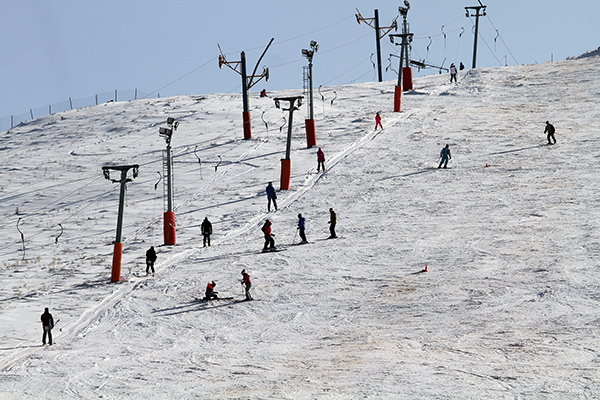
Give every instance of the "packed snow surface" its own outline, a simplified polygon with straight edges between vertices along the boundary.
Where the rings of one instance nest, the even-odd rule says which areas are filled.
[[[281,160],[285,155],[288,112],[275,108],[272,97],[301,95],[296,91],[270,93],[271,98],[250,97],[253,138],[243,140],[241,94],[186,96],[108,104],[47,116],[0,133],[1,242],[0,249],[0,399],[89,399],[467,399],[541,398],[567,399],[600,398],[600,124],[600,58],[592,57],[558,63],[460,71],[457,84],[450,84],[448,74],[415,78],[414,89],[402,96],[402,113],[393,113],[394,81],[324,88],[315,97],[317,147],[307,148],[305,129],[306,103],[294,115],[291,148],[292,171],[290,191],[278,191],[278,211],[267,213],[265,187],[270,180],[279,189]],[[177,245],[163,247],[163,139],[158,134],[170,116],[180,123],[172,138]],[[122,281],[110,283],[120,185],[103,178],[102,165],[139,165],[139,175],[127,184],[123,228]],[[57,320],[53,346],[42,346],[40,316],[46,306]],[[276,245],[287,251],[262,254],[262,224],[267,217],[273,222]],[[152,244],[158,250],[157,275],[145,277],[145,252]],[[216,280],[218,293],[233,300],[198,302],[209,280]],[[253,302],[242,302],[241,269],[251,273]],[[212,246],[203,248],[199,225],[206,216],[213,224]],[[306,217],[309,244],[297,246],[297,213]],[[328,240],[329,207],[337,211],[339,239]],[[448,143],[452,156],[448,169],[436,169],[440,151]],[[557,145],[546,145],[545,121],[556,126]],[[317,173],[316,148],[325,151],[327,172]],[[374,131],[376,111],[382,111],[384,130]]]

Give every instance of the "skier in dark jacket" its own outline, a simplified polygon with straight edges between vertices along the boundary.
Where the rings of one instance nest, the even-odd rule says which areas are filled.
[[[299,234],[302,240],[300,243],[303,244],[308,243],[307,239],[305,235],[305,218],[300,214],[298,214],[298,226]]]
[[[214,291],[216,284],[214,280],[207,284],[206,290],[205,292],[205,296],[203,300],[207,300],[218,299],[217,293],[219,292]]]
[[[275,250],[275,243],[273,237],[274,235],[272,234],[271,227],[272,223],[267,219],[261,229],[264,234],[265,240],[264,249],[263,247],[263,252],[274,250]]]
[[[153,276],[155,272],[154,268],[154,264],[157,258],[157,255],[153,246],[152,246],[147,250],[146,255],[146,263],[147,265],[146,274],[149,275],[151,269]]]
[[[275,189],[272,185],[272,182],[269,182],[266,188],[266,190],[268,201],[268,212],[270,212],[271,204],[272,201],[274,206],[276,212],[277,210],[277,205],[276,201],[277,197],[276,194]]]
[[[448,143],[447,145],[441,150],[440,155],[441,160],[439,165],[438,168],[442,168],[442,164],[444,164],[443,168],[447,168],[448,161],[452,158]]]
[[[42,342],[44,346],[46,343],[46,336],[48,336],[49,345],[53,344],[51,331],[54,327],[54,322],[52,314],[49,313],[49,309],[47,308],[46,307],[44,312],[41,316],[41,320],[43,327],[43,333]]]
[[[330,214],[330,218],[329,222],[330,226],[330,237],[328,238],[337,238],[336,231],[335,233],[335,229],[337,222],[337,216],[333,208],[330,208],[329,210]]]
[[[241,272],[242,278],[241,284],[245,286],[245,292],[246,300],[253,300],[252,296],[250,294],[251,282],[249,274],[247,274],[244,268]]]
[[[547,133],[547,137],[548,143],[549,145],[556,144],[556,140],[554,136],[555,132],[555,129],[553,125],[548,122],[550,121],[546,121],[546,127],[544,133]]]
[[[317,152],[318,169],[317,172],[320,172],[322,166],[323,172],[325,172],[325,158],[324,153],[320,147]]]
[[[212,233],[212,225],[210,221],[209,222],[208,217],[206,217],[201,225],[201,230],[203,237],[203,247],[210,246],[211,246],[210,241],[210,236]]]

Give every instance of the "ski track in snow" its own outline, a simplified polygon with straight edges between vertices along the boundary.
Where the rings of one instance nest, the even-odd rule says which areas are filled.
[[[278,183],[287,130],[278,131],[283,113],[268,99],[252,98],[253,140],[243,141],[239,95],[186,96],[101,105],[40,118],[0,134],[2,153],[0,209],[2,213],[0,316],[0,398],[320,398],[593,398],[600,397],[598,327],[600,272],[598,161],[600,77],[597,56],[584,59],[537,65],[462,71],[457,84],[449,84],[447,75],[416,78],[414,90],[403,95],[401,114],[388,111],[393,103],[393,85],[389,82],[340,86],[334,104],[316,102],[317,139],[327,158],[327,173],[316,173],[316,149],[306,149],[303,123],[297,114],[293,130],[291,191],[278,191],[278,212],[266,213],[266,182]],[[162,246],[162,181],[155,191],[164,143],[157,130],[169,116],[181,122],[173,137],[177,246]],[[141,175],[128,185],[124,225],[123,282],[109,284],[118,195],[117,185],[102,179],[102,165],[139,163]],[[260,227],[265,218],[271,218],[277,246],[285,247],[296,241],[296,215],[300,212],[307,218],[308,245],[287,247],[287,252],[260,254],[263,243]],[[45,306],[61,321],[54,330],[55,346],[40,348],[39,316]],[[158,246],[157,276],[144,278],[144,251],[151,245]],[[244,296],[239,280],[241,268],[252,274],[254,302],[236,302]],[[219,293],[235,299],[198,303],[208,281],[215,279]],[[203,249],[199,225],[207,214],[214,224],[213,247]],[[338,212],[338,234],[345,239],[327,240],[329,206]],[[439,151],[447,142],[452,150],[451,170],[436,170]],[[544,123],[548,119],[557,127],[557,146],[545,146]],[[383,110],[384,130],[373,131],[375,111]],[[25,255],[16,226],[18,219],[25,238]]]

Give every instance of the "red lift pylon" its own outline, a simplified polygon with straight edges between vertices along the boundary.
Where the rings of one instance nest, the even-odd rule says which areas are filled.
[[[219,59],[219,68],[221,68],[225,65],[242,76],[243,111],[243,121],[244,139],[251,139],[251,119],[249,110],[248,91],[250,89],[257,83],[265,77],[267,82],[269,78],[269,70],[267,67],[263,67],[263,71],[261,75],[256,75],[256,72],[260,63],[266,52],[274,40],[274,38],[272,38],[259,59],[253,71],[252,75],[247,76],[246,69],[245,51],[241,51],[241,61],[227,61],[225,55],[219,45],[218,46],[220,52]],[[255,81],[253,80],[259,78]]]

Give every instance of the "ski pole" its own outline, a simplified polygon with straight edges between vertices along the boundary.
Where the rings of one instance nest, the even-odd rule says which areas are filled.
[[[295,243],[295,239],[299,229],[298,227],[296,231],[295,232],[295,233],[292,243],[293,244]]]

